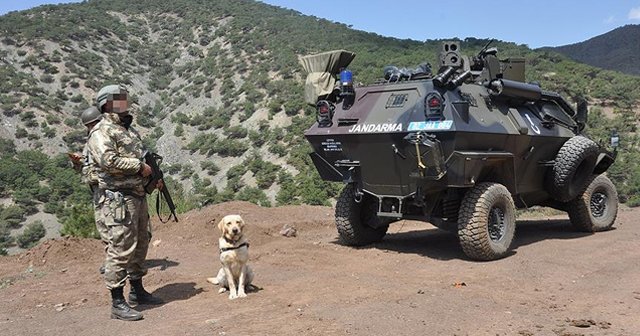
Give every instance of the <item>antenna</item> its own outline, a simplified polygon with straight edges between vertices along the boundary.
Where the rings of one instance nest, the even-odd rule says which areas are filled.
[[[494,42],[496,40],[492,38],[493,39],[490,39],[480,51],[479,50],[478,57],[479,57],[483,55],[487,50],[490,44]]]

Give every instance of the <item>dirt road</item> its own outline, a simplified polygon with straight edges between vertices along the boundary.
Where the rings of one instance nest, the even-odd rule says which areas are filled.
[[[513,254],[504,259],[491,262],[472,262],[464,256],[454,236],[424,223],[406,221],[393,224],[383,242],[359,250],[338,244],[332,208],[304,206],[273,208],[261,208],[242,201],[217,205],[183,215],[180,223],[157,224],[148,257],[150,269],[145,281],[149,290],[167,302],[159,307],[141,306],[146,319],[136,322],[109,320],[109,296],[98,272],[102,259],[102,246],[98,240],[68,239],[49,240],[21,255],[0,258],[0,335],[271,335],[408,335],[640,335],[640,209],[620,211],[614,230],[592,235],[573,232],[566,218],[547,220],[519,220]],[[261,289],[248,294],[248,298],[231,301],[205,280],[219,269],[216,223],[224,214],[240,213],[249,225],[251,264],[256,273],[255,283]],[[297,237],[284,237],[278,232],[287,223],[297,228]]]

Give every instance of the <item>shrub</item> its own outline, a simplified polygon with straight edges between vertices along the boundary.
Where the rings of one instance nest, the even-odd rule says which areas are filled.
[[[74,127],[78,125],[80,123],[80,119],[78,118],[67,118],[64,120],[64,124],[70,127]]]
[[[184,134],[184,129],[182,124],[177,124],[174,131],[174,136],[178,137],[182,137]]]
[[[244,138],[246,137],[248,133],[247,129],[244,128],[238,125],[237,126],[233,126],[226,129],[225,130],[225,134],[231,139],[239,139]]]
[[[283,144],[279,143],[273,143],[273,144],[269,146],[269,151],[281,157],[282,157],[286,156],[287,152],[287,150],[285,146]]]
[[[13,156],[16,152],[15,148],[15,144],[12,140],[0,138],[0,157],[9,156]]]
[[[260,132],[252,130],[248,133],[250,141],[254,144],[255,147],[261,147],[266,141],[268,137],[268,130],[261,132]]]
[[[49,84],[54,82],[54,78],[53,76],[49,74],[45,74],[40,77],[40,81],[44,83],[48,83]]]
[[[223,157],[231,156],[236,157],[240,156],[246,152],[249,147],[246,143],[239,141],[231,139],[224,139],[217,141],[214,145],[214,152]]]
[[[261,190],[256,188],[246,187],[236,194],[236,200],[246,201],[265,207],[270,207],[271,203],[268,198],[266,194]]]
[[[97,238],[98,234],[96,228],[94,218],[94,210],[92,205],[88,203],[75,205],[69,209],[64,210],[64,218],[62,222],[63,225],[60,231],[63,236],[70,236],[90,238]]]
[[[180,178],[183,179],[188,179],[192,176],[193,176],[195,172],[192,166],[188,164],[185,164],[180,174]]]
[[[182,164],[178,163],[174,163],[176,164],[167,165],[165,169],[164,167],[166,173],[171,174],[175,174],[181,171],[182,169]]]
[[[22,248],[28,248],[32,247],[36,245],[40,239],[44,237],[46,233],[43,223],[40,221],[35,221],[27,226],[23,233],[19,235],[16,239],[17,245]]]
[[[16,128],[15,137],[19,139],[21,138],[24,138],[28,136],[26,129],[19,127]]]
[[[69,148],[73,150],[80,150],[84,145],[86,141],[86,130],[82,129],[83,130],[73,130],[64,135],[63,139]]]
[[[84,103],[86,102],[84,98],[81,94],[77,94],[71,98],[71,102],[78,103]]]
[[[10,231],[8,227],[1,222],[0,223],[0,255],[4,255],[8,254],[6,248],[10,246],[13,242],[14,240],[12,236],[10,235]]]
[[[57,213],[63,209],[64,208],[62,204],[58,202],[54,202],[50,201],[46,203],[45,204],[43,210],[46,213],[53,214]]]
[[[218,166],[212,161],[202,161],[201,164],[200,163],[202,169],[207,171],[208,174],[212,176],[216,175],[219,171],[220,170]]]
[[[43,129],[42,127],[42,131],[45,137],[50,138],[54,138],[56,134],[56,130],[52,128],[48,127],[44,127]]]
[[[47,114],[45,118],[46,121],[49,125],[60,124],[60,122],[61,122],[59,117],[55,115],[51,114]]]

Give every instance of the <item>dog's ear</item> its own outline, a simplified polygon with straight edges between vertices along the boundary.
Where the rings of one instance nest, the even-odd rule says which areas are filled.
[[[224,232],[224,216],[219,222],[217,226],[218,226],[218,229],[222,232]]]

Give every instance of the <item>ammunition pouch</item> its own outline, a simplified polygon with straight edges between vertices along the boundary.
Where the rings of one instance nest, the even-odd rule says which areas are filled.
[[[109,213],[112,215],[115,224],[123,224],[126,218],[127,208],[125,196],[122,192],[113,191],[109,190],[105,190],[104,193],[105,198],[108,202]]]

